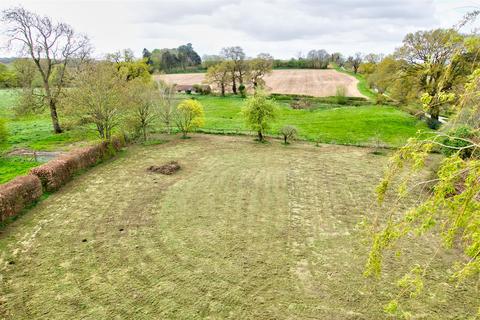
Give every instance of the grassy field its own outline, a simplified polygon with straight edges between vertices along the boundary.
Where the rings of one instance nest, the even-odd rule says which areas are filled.
[[[360,93],[366,97],[367,97],[372,100],[376,100],[376,94],[370,89],[364,76],[364,75],[347,70],[341,68],[337,66],[334,66],[334,69],[339,72],[355,77],[358,80],[357,87]]]
[[[15,149],[24,149],[42,151],[55,151],[68,149],[72,144],[90,140],[96,139],[94,132],[81,129],[67,131],[61,134],[53,134],[51,120],[47,112],[43,114],[21,117],[15,117],[12,108],[16,101],[18,93],[14,90],[0,90],[0,117],[7,120],[7,128],[9,135],[6,143],[0,144],[0,155]],[[31,160],[17,157],[0,158],[0,183],[6,182],[18,175],[24,174],[31,168],[38,165],[39,163]]]
[[[279,102],[280,106],[277,119],[269,132],[272,135],[277,135],[280,128],[286,124],[298,126],[300,137],[307,140],[328,143],[359,145],[367,145],[378,139],[384,144],[392,146],[399,146],[405,143],[408,138],[414,136],[418,130],[427,130],[426,124],[418,121],[412,116],[391,106],[333,106],[329,104],[320,104],[311,110],[294,110],[284,103]],[[241,111],[244,104],[244,99],[234,96],[224,98],[211,96],[194,96],[204,105],[206,116],[206,123],[203,130],[213,132],[225,132],[236,133],[249,131],[246,125]]]
[[[365,279],[362,274],[370,239],[361,222],[386,209],[376,208],[373,192],[387,158],[373,155],[365,148],[299,143],[284,147],[278,142],[258,144],[246,137],[196,135],[190,140],[177,139],[162,145],[132,147],[117,160],[97,166],[52,195],[2,230],[0,238],[0,318],[13,319],[305,319],[384,319],[383,305],[399,293],[394,283],[404,272],[407,264],[428,260],[436,249],[437,238],[413,239],[407,253],[391,256],[395,264],[386,263],[382,279]],[[456,287],[439,271],[454,257],[442,253],[432,262],[423,293],[403,305],[420,319],[465,319],[475,314],[479,294],[462,286]],[[183,169],[171,177],[146,172],[146,167],[171,161],[178,160]]]
[[[60,134],[53,134],[51,120],[48,112],[38,115],[34,115],[22,117],[15,117],[12,108],[17,98],[17,92],[14,90],[0,90],[0,117],[7,119],[7,127],[9,136],[6,144],[0,145],[0,152],[10,150],[14,148],[25,148],[33,150],[40,150],[47,151],[60,150],[68,146],[72,143],[85,140],[94,137],[90,131],[80,130],[70,130]]]
[[[329,103],[315,103],[313,110],[292,110],[285,101],[279,101],[280,106],[277,119],[268,133],[274,136],[278,135],[278,130],[285,124],[298,126],[300,138],[317,142],[353,145],[370,145],[378,142],[391,146],[400,146],[419,130],[426,130],[426,126],[411,116],[399,110],[389,106],[342,106]],[[0,146],[0,155],[15,149],[50,151],[67,150],[73,146],[97,139],[95,131],[81,128],[66,131],[61,134],[53,134],[50,117],[47,112],[40,115],[35,115],[17,118],[11,110],[17,96],[15,90],[0,90],[0,117],[7,119],[7,126],[9,133],[8,141]],[[251,133],[246,125],[241,111],[246,101],[238,96],[219,97],[211,96],[194,96],[204,104],[206,115],[206,124],[202,131],[212,133],[232,134],[239,133]],[[4,157],[0,163],[0,183],[6,182],[18,175],[26,173],[30,168],[36,166],[37,162],[16,157]],[[190,98],[186,94],[179,98]],[[60,120],[64,119],[60,111]]]

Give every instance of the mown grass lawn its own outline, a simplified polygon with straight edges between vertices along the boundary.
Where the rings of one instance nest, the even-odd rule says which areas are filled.
[[[174,139],[166,144],[151,146],[132,146],[117,160],[102,164],[81,175],[3,229],[0,236],[0,318],[19,319],[387,319],[382,307],[392,299],[400,299],[404,308],[420,319],[473,319],[478,307],[478,294],[473,287],[453,284],[445,271],[457,253],[440,251],[430,265],[423,292],[413,299],[400,295],[401,289],[394,284],[413,264],[432,259],[440,240],[432,235],[406,240],[407,251],[387,255],[381,279],[370,279],[362,276],[371,238],[364,222],[373,220],[377,213],[381,220],[386,209],[377,206],[374,191],[388,157],[374,155],[366,148],[300,143],[285,146],[276,141],[261,145],[244,136],[193,135],[191,139]],[[149,173],[147,167],[172,161],[177,160],[183,168],[172,176]]]
[[[377,140],[390,146],[401,146],[411,137],[415,135],[419,130],[428,131],[427,126],[412,116],[392,106],[346,106],[332,108],[330,104],[319,105],[311,110],[294,110],[284,103],[279,102],[278,116],[269,131],[270,135],[277,135],[280,128],[284,125],[293,125],[298,128],[300,137],[307,140],[328,143],[359,145],[371,145]],[[206,123],[203,129],[207,131],[220,132],[249,132],[241,112],[246,100],[240,97],[232,96],[225,97],[205,96],[194,96],[204,105],[206,116]]]

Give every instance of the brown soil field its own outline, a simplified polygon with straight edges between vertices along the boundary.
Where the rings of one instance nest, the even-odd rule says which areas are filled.
[[[321,70],[299,69],[297,70],[275,70],[269,75],[265,77],[268,90],[273,93],[306,95],[319,97],[334,96],[338,87],[342,86],[346,88],[347,96],[358,97],[364,97],[358,90],[357,87],[358,80],[353,77],[335,70]],[[169,83],[181,85],[192,85],[198,83],[203,83],[205,74],[201,73],[194,73],[190,74],[175,74],[157,75],[156,78],[161,79]]]
[[[374,190],[380,179],[388,158],[371,154],[372,149],[301,143],[284,146],[278,141],[262,144],[254,143],[250,137],[203,135],[193,135],[191,139],[160,137],[171,142],[149,146],[131,146],[115,160],[101,164],[79,176],[0,231],[0,319],[332,319],[390,319],[383,313],[383,306],[395,297],[418,319],[473,319],[478,306],[478,293],[472,286],[454,285],[445,271],[456,256],[456,252],[439,252],[429,268],[424,291],[412,300],[399,295],[400,289],[394,285],[414,263],[429,261],[436,251],[439,239],[431,236],[408,239],[408,250],[388,253],[381,278],[371,279],[362,276],[372,238],[364,224],[387,209],[376,205]],[[154,174],[145,169],[177,160],[182,169],[171,175]]]

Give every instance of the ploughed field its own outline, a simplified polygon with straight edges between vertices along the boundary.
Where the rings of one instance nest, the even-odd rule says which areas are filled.
[[[322,97],[335,96],[338,87],[344,87],[346,90],[346,95],[354,97],[364,97],[357,88],[358,81],[355,77],[333,70],[292,69],[294,70],[275,70],[270,74],[265,77],[266,85],[269,91],[273,93],[306,95],[318,97]],[[201,84],[206,75],[202,73],[193,73],[191,74],[175,74],[157,75],[156,79],[162,79],[171,84],[186,85]]]
[[[295,144],[285,147],[277,141],[261,145],[246,137],[196,135],[190,140],[175,139],[164,144],[149,146],[132,146],[117,159],[98,166],[81,175],[0,231],[0,318],[13,319],[371,319],[384,319],[383,306],[401,291],[394,284],[414,261],[427,261],[434,253],[437,240],[430,238],[415,239],[406,255],[392,254],[380,280],[365,279],[362,274],[371,238],[363,225],[377,213],[387,210],[376,206],[373,195],[387,157],[371,154],[371,149],[330,145]],[[423,293],[404,305],[423,319],[462,318],[475,314],[479,296],[462,287],[455,288],[439,271],[453,257],[440,254],[432,263]],[[147,167],[162,164],[177,160],[183,169],[169,176],[148,172]]]

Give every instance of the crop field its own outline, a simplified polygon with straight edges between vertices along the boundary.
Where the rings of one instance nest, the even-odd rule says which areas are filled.
[[[298,143],[284,147],[277,141],[260,145],[248,137],[195,135],[190,139],[177,139],[155,146],[132,146],[115,161],[104,163],[79,176],[3,229],[0,239],[0,318],[15,319],[43,318],[48,319],[309,319],[384,319],[383,305],[399,294],[394,282],[403,275],[405,265],[431,258],[438,239],[431,237],[412,240],[405,254],[391,255],[379,280],[367,279],[362,274],[370,242],[369,234],[362,223],[385,209],[376,207],[373,195],[387,157],[374,155],[366,148]],[[475,314],[479,294],[461,285],[455,288],[441,271],[456,255],[441,252],[431,264],[423,293],[404,305],[423,319],[453,318],[464,319]],[[174,175],[166,176],[147,172],[146,167],[162,164],[171,160],[177,160],[183,168]]]
[[[338,87],[345,87],[347,96],[358,97],[364,97],[357,88],[358,80],[354,77],[344,73],[339,72],[335,70],[323,70],[299,69],[297,70],[275,70],[269,75],[265,76],[266,85],[269,91],[273,93],[306,95],[318,97],[323,97],[334,96]],[[204,74],[200,73],[193,73],[191,74],[175,74],[157,75],[157,79],[162,79],[169,83],[181,85],[192,85],[197,83],[201,83],[204,79]]]

